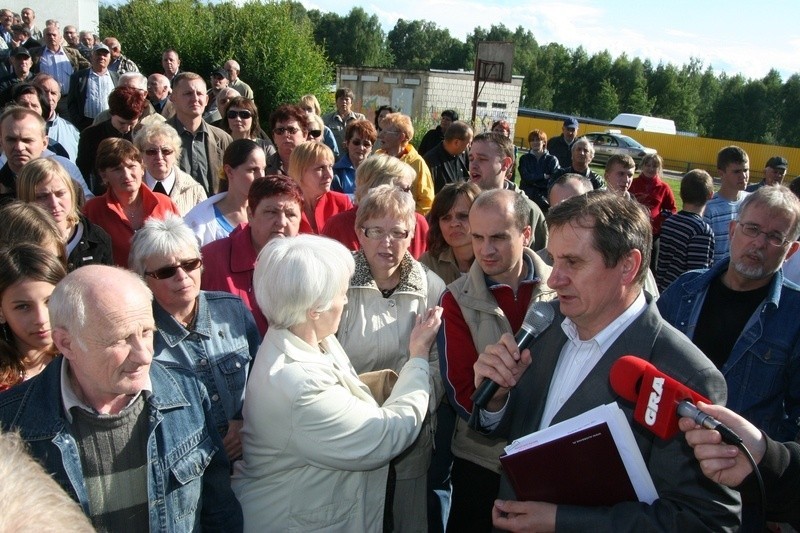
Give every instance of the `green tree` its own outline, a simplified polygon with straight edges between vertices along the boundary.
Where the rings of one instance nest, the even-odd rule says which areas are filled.
[[[183,70],[193,71],[203,75],[220,66],[226,59],[234,58],[241,64],[243,77],[254,89],[256,102],[264,119],[281,103],[296,102],[306,92],[325,96],[333,71],[322,50],[314,41],[311,24],[294,2],[264,4],[252,2],[239,6],[231,2],[219,4],[204,4],[195,0],[132,0],[126,5],[101,10],[100,30],[103,35],[115,35],[125,46],[131,58],[138,63],[144,72],[159,72],[161,53],[168,48],[175,48],[181,56]]]
[[[796,146],[800,146],[800,74],[795,74],[788,78],[781,89],[781,93],[780,104],[781,108],[780,115],[782,119],[782,126],[778,136],[778,140],[782,145]]]
[[[309,11],[309,18],[314,26],[314,34],[316,41],[324,47],[330,60],[337,65],[383,67],[391,66],[392,60],[391,55],[388,50],[384,32],[376,15],[369,16],[362,7],[354,7],[344,18],[334,13],[321,13],[315,10]]]
[[[450,35],[449,30],[440,28],[435,23],[419,20],[407,21],[400,18],[387,36],[388,48],[394,58],[394,67],[402,69],[420,70],[435,69],[453,69],[464,68],[463,60],[465,53],[462,43]],[[457,64],[452,64],[448,61],[457,61]]]

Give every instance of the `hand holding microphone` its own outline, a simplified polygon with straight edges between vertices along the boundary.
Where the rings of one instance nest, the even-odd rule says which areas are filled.
[[[504,334],[497,344],[487,346],[485,350],[479,357],[474,366],[476,390],[471,397],[475,408],[486,408],[501,386],[505,388],[513,387],[523,372],[531,362],[530,354],[527,349],[531,342],[547,329],[554,319],[555,312],[552,306],[543,302],[534,302],[529,306],[521,327],[514,339],[508,334]]]

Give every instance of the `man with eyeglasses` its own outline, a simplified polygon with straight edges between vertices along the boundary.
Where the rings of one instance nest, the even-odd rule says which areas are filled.
[[[169,97],[172,91],[169,79],[161,73],[153,73],[147,79],[147,86],[148,98],[156,111],[166,119],[172,118],[175,114],[175,109]]]
[[[800,220],[800,202],[788,188],[778,185],[762,188],[746,197],[740,205],[738,218],[729,223],[730,255],[706,270],[695,270],[682,275],[661,295],[657,305],[663,317],[692,340],[724,374],[728,386],[727,407],[739,413],[774,439],[784,441],[797,439],[800,429],[800,290],[798,286],[785,279],[782,268],[784,261],[797,251]]]
[[[206,83],[200,75],[190,72],[180,72],[173,80],[173,88],[170,98],[177,114],[166,122],[176,130],[182,141],[182,149],[178,162],[179,168],[190,175],[203,186],[209,197],[219,192],[219,178],[221,174],[224,151],[232,141],[231,135],[219,128],[215,127],[202,120],[208,97]]]
[[[473,365],[486,346],[496,343],[503,333],[515,334],[519,329],[531,301],[545,301],[553,299],[555,293],[545,285],[552,269],[528,247],[534,234],[528,218],[530,209],[527,197],[514,191],[496,188],[480,193],[470,208],[469,223],[475,260],[467,273],[449,285],[441,298],[440,304],[443,308],[442,324],[438,333],[437,342],[444,385],[449,401],[458,415],[451,451],[455,457],[451,474],[453,495],[447,527],[448,531],[486,531],[491,529],[492,507],[500,485],[500,458],[506,439],[484,437],[467,426],[473,407],[471,396],[475,390]]]
[[[233,88],[243,96],[249,99],[254,99],[254,94],[252,88],[239,77],[241,70],[239,63],[232,59],[224,63],[223,68],[226,72],[229,80],[229,87]]]

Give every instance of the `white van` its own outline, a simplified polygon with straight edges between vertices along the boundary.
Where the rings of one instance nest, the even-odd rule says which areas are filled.
[[[609,126],[630,128],[636,130],[676,135],[676,127],[673,120],[635,114],[622,113],[617,115],[609,124]]]

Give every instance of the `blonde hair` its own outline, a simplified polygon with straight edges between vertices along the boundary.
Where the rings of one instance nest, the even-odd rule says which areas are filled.
[[[335,160],[331,149],[324,144],[313,141],[306,141],[295,147],[291,154],[289,162],[288,175],[299,184],[305,171],[312,166],[319,160],[324,158],[332,164]]]
[[[401,219],[406,225],[409,232],[413,234],[416,225],[415,208],[415,203],[411,194],[405,192],[390,184],[383,184],[369,190],[358,207],[355,224],[356,230],[369,220],[389,216]]]
[[[79,222],[78,199],[77,191],[72,178],[63,166],[54,159],[46,158],[40,158],[25,164],[18,175],[16,188],[18,200],[28,203],[36,203],[36,186],[51,177],[59,177],[71,196],[71,208],[67,218],[70,227],[74,226]]]
[[[315,95],[311,94],[305,94],[300,99],[300,107],[307,106],[312,107],[315,115],[321,115],[321,108],[318,100]]]
[[[407,143],[414,137],[414,128],[410,117],[401,113],[390,113],[385,116],[381,122],[381,129],[386,130],[388,125],[395,126],[393,127],[405,134]]]
[[[42,533],[58,532],[79,533],[94,531],[88,519],[79,506],[50,475],[45,469],[28,454],[25,443],[19,434],[0,432],[0,478],[3,482],[0,486],[0,502],[3,502],[3,510],[0,514],[0,531],[36,531]]]
[[[361,200],[371,188],[384,184],[396,185],[404,179],[412,183],[416,177],[416,172],[413,167],[398,159],[384,154],[377,154],[367,158],[360,164],[356,170],[355,185],[355,203],[359,204]]]

